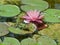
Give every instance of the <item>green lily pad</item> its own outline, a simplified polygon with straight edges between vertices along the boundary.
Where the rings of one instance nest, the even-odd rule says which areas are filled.
[[[1,43],[1,38],[0,41]]]
[[[24,4],[32,5],[35,4],[33,5],[37,4],[35,5],[40,4],[40,1],[44,1],[42,0],[37,0],[39,1],[35,0],[22,0],[20,1]]]
[[[5,17],[12,17],[18,15],[20,12],[19,8],[15,5],[0,5],[0,16]]]
[[[23,31],[18,28],[10,27],[8,28],[10,32],[17,34],[21,34],[22,32]]]
[[[21,0],[6,0],[7,2],[8,3],[13,4],[20,5]]]
[[[5,23],[1,22],[0,23],[0,36],[3,36],[8,34],[9,33],[8,28],[8,27]]]
[[[56,22],[60,22],[60,10],[56,9],[49,9],[45,11],[45,16],[44,21],[49,22],[54,22],[55,23]]]
[[[2,42],[0,38],[0,45],[2,45]]]
[[[36,30],[35,26],[32,24],[25,24],[27,25],[23,24],[20,24],[19,28],[10,27],[8,28],[10,32],[17,34],[23,34],[21,35],[32,33]],[[32,27],[29,26],[32,25]],[[31,29],[30,30],[30,28],[31,28]],[[29,29],[29,30],[28,31],[28,29]]]
[[[60,45],[60,24],[50,24],[49,27],[38,32],[39,34],[48,36],[53,39],[55,39],[58,45]]]
[[[57,31],[60,36],[59,32],[60,34],[60,26],[59,28],[60,24],[50,24],[49,27],[42,30],[38,32],[39,34],[46,35],[54,39],[54,37],[57,35],[54,33],[57,33]]]
[[[57,45],[57,43],[52,39],[46,36],[41,36],[38,40],[38,45]]]
[[[6,0],[1,0],[0,3],[1,4],[7,4]]]
[[[42,11],[48,8],[48,3],[44,1],[38,0],[40,1],[34,0],[22,0],[22,3],[27,5],[23,5],[22,4],[21,9],[25,11],[34,10],[38,10]]]
[[[3,45],[20,45],[20,43],[17,39],[10,37],[5,37],[3,43]]]
[[[21,42],[21,45],[36,45],[36,41],[34,39],[28,38],[27,39],[23,39]]]

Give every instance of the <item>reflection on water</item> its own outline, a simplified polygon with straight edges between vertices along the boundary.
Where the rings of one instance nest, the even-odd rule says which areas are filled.
[[[60,9],[60,0],[44,0],[47,1],[49,4],[49,8],[53,8]]]
[[[60,4],[55,4],[55,8],[57,9],[60,9]]]

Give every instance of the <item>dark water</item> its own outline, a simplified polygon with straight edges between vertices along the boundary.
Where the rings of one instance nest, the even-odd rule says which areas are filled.
[[[44,0],[47,1],[49,4],[49,8],[51,8],[60,9],[60,0]]]

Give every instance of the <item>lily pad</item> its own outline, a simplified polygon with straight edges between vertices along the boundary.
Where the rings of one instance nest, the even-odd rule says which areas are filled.
[[[0,16],[5,17],[12,17],[18,15],[20,12],[19,8],[15,5],[0,5]]]
[[[20,45],[20,43],[17,39],[10,37],[5,37],[3,43],[3,45]]]
[[[7,4],[6,0],[1,0],[0,3],[1,4]]]
[[[28,38],[27,39],[23,39],[21,42],[21,45],[36,45],[36,41],[34,39]]]
[[[2,42],[0,38],[0,45],[2,45]]]
[[[51,25],[50,23],[49,27],[38,32],[40,34],[48,36],[53,39],[55,39],[58,45],[60,45],[60,24],[53,24]]]
[[[21,0],[6,0],[7,2],[8,3],[13,4],[20,5]]]
[[[53,37],[53,39],[55,35],[56,37],[56,34],[54,34],[58,32],[59,36],[60,34],[59,35],[60,31],[60,26],[59,28],[60,24],[50,24],[49,27],[42,30],[38,32],[40,34],[50,36],[48,37]]]
[[[60,10],[56,9],[49,9],[45,11],[45,16],[44,21],[49,22],[54,22],[55,23],[56,22],[60,22]]]
[[[40,4],[40,1],[44,1],[42,0],[37,0],[39,1],[35,0],[22,0],[20,1],[24,4],[32,5],[35,4]],[[37,2],[38,2],[39,3],[37,3]]]
[[[0,38],[0,44],[2,42]]]
[[[35,29],[35,26],[33,24],[28,24],[28,25],[27,24],[26,25],[22,24],[20,26],[19,28],[10,27],[8,28],[10,32],[15,33],[15,34],[22,34],[23,36],[25,34],[33,33],[36,29]],[[32,25],[32,27],[29,26]],[[29,29],[29,30],[26,30]],[[26,28],[28,28],[26,29]],[[23,25],[24,25],[24,26]],[[24,27],[25,26],[25,27]],[[30,29],[31,28],[31,29]]]
[[[48,3],[44,1],[38,0],[39,1],[35,0],[22,0],[22,3],[27,5],[23,5],[22,4],[21,9],[25,11],[34,10],[38,10],[42,11],[48,8]]]
[[[41,36],[38,40],[38,45],[57,45],[57,43],[52,39],[46,36]]]
[[[0,41],[1,43],[1,38]]]
[[[1,22],[0,23],[0,36],[3,36],[8,34],[9,33],[8,28],[8,27],[5,23]]]

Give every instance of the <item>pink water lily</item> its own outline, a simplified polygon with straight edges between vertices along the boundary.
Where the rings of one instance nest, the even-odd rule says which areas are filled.
[[[36,11],[29,11],[28,10],[27,15],[23,16],[24,19],[29,22],[35,21],[41,23],[42,23],[42,18],[45,16],[41,15],[40,11],[34,10]]]
[[[37,27],[37,29],[42,29],[46,27],[48,25],[45,25],[43,21],[44,15],[41,15],[43,14],[39,11],[36,10],[32,11],[28,11],[25,16],[23,16],[25,22],[31,23],[30,22],[34,23]]]

